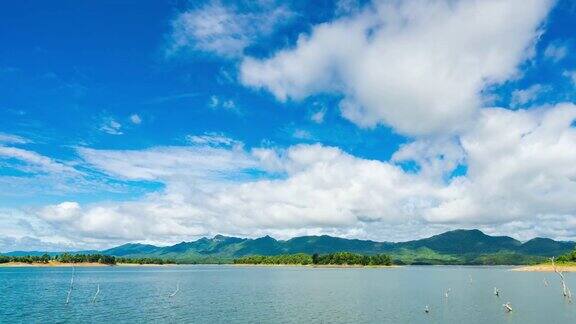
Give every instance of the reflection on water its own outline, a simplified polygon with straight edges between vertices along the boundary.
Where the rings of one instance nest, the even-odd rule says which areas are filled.
[[[339,269],[291,267],[183,266],[165,267],[114,267],[76,268],[74,282],[69,304],[65,305],[72,273],[72,268],[0,268],[0,322],[127,322],[260,323],[576,323],[576,304],[565,303],[557,275],[551,273],[513,272],[507,267],[419,267]],[[576,281],[572,274],[566,274],[567,282],[576,292]],[[514,311],[507,313],[502,305],[509,302]],[[544,278],[550,283],[544,286]],[[99,285],[100,290],[93,303]],[[498,296],[493,292],[498,289]]]

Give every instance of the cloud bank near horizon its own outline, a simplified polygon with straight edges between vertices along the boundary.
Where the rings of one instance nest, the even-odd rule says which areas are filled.
[[[212,145],[207,143],[139,150],[102,150],[79,148],[77,165],[123,181],[148,181],[161,183],[164,188],[134,201],[83,204],[68,201],[31,210],[42,229],[51,228],[50,233],[58,233],[66,241],[99,243],[133,241],[175,242],[212,233],[248,236],[271,234],[283,238],[298,235],[328,233],[342,236],[405,241],[415,235],[405,230],[432,226],[432,232],[451,227],[478,227],[500,233],[507,231],[523,238],[540,235],[561,238],[573,237],[572,226],[576,220],[576,204],[572,198],[576,193],[576,130],[572,125],[576,120],[576,105],[560,104],[555,106],[513,111],[501,108],[484,108],[476,125],[457,138],[419,139],[402,146],[389,161],[369,160],[353,156],[338,148],[315,144],[301,144],[286,148],[264,147],[247,149],[234,140],[224,141],[235,145],[222,144],[221,137]],[[463,164],[468,168],[464,174],[453,175]],[[407,163],[415,165],[416,169],[405,169]],[[430,234],[420,228],[420,235]]]

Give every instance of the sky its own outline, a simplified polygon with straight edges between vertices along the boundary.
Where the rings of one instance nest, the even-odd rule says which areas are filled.
[[[164,245],[220,234],[245,237],[273,236],[279,239],[323,234],[380,241],[411,240],[458,228],[478,228],[492,235],[508,235],[524,240],[539,236],[576,241],[576,54],[576,3],[568,0],[471,0],[277,1],[273,0],[141,1],[28,1],[4,2],[0,7],[0,250],[68,250],[105,248],[132,241]]]

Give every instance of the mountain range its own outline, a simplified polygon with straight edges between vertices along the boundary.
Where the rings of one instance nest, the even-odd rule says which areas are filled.
[[[523,243],[509,236],[489,236],[479,230],[454,230],[423,239],[404,242],[378,242],[369,240],[347,239],[325,235],[296,237],[288,240],[277,240],[269,236],[253,239],[217,235],[212,238],[205,238],[164,247],[146,244],[130,243],[101,251],[83,251],[74,253],[99,253],[121,257],[154,257],[174,259],[183,263],[229,263],[235,258],[250,255],[274,255],[299,253],[320,254],[345,251],[362,254],[373,254],[382,253],[389,254],[396,264],[525,264],[541,262],[548,257],[561,255],[573,250],[576,246],[575,242],[556,241],[548,238],[535,238]],[[35,255],[46,253],[37,251],[14,251],[4,255]],[[50,252],[49,254],[59,254],[59,252]]]

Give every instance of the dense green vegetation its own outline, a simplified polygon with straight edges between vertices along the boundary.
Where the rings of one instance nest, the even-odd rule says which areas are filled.
[[[0,263],[16,262],[25,263],[48,263],[51,259],[51,257],[47,254],[45,254],[41,256],[10,256],[0,255]]]
[[[31,255],[21,256],[10,256],[0,255],[0,263],[16,262],[21,263],[49,263],[50,261],[54,261],[62,263],[98,263],[110,265],[114,265],[118,263],[137,264],[172,264],[177,263],[171,259],[141,257],[143,258],[126,258],[122,257],[118,258],[113,256],[101,254],[81,254],[63,253],[55,256],[50,256],[48,253],[40,256]]]
[[[115,258],[116,263],[125,264],[153,264],[157,265],[168,264],[174,264],[177,262],[176,261],[172,259],[154,258],[149,258],[145,257],[141,258],[132,258],[119,257]]]
[[[384,265],[388,266],[392,264],[391,258],[387,255],[383,254],[369,255],[363,255],[347,252],[338,252],[321,255],[317,254],[311,255],[302,253],[282,255],[270,256],[255,255],[242,257],[234,260],[234,264],[258,264],[281,265],[358,265],[366,266],[373,265]]]
[[[297,254],[293,254],[270,256],[265,256],[259,255],[247,256],[232,260],[236,264],[254,264],[283,265],[305,265],[312,264],[313,262],[312,256],[304,253]]]
[[[107,264],[111,265],[116,264],[116,259],[112,256],[100,254],[78,254],[64,253],[54,257],[54,260],[63,263],[98,263]]]
[[[573,251],[568,253],[560,256],[556,259],[559,262],[576,262],[576,250]]]
[[[540,256],[534,256],[521,254],[516,252],[504,251],[499,251],[499,252],[488,254],[483,254],[478,256],[474,256],[470,258],[465,260],[464,264],[479,265],[518,265],[537,264],[546,260],[546,257]]]
[[[388,266],[392,264],[392,260],[388,255],[384,254],[367,255],[363,255],[347,252],[339,252],[323,255],[313,255],[313,263],[321,265],[365,265],[363,266],[372,265],[383,265]]]
[[[395,264],[399,264],[404,265],[404,264],[423,265],[432,265],[455,264],[460,264],[464,263],[462,259],[448,254],[441,254],[431,249],[424,247],[416,249],[411,249],[403,248],[390,254]]]

